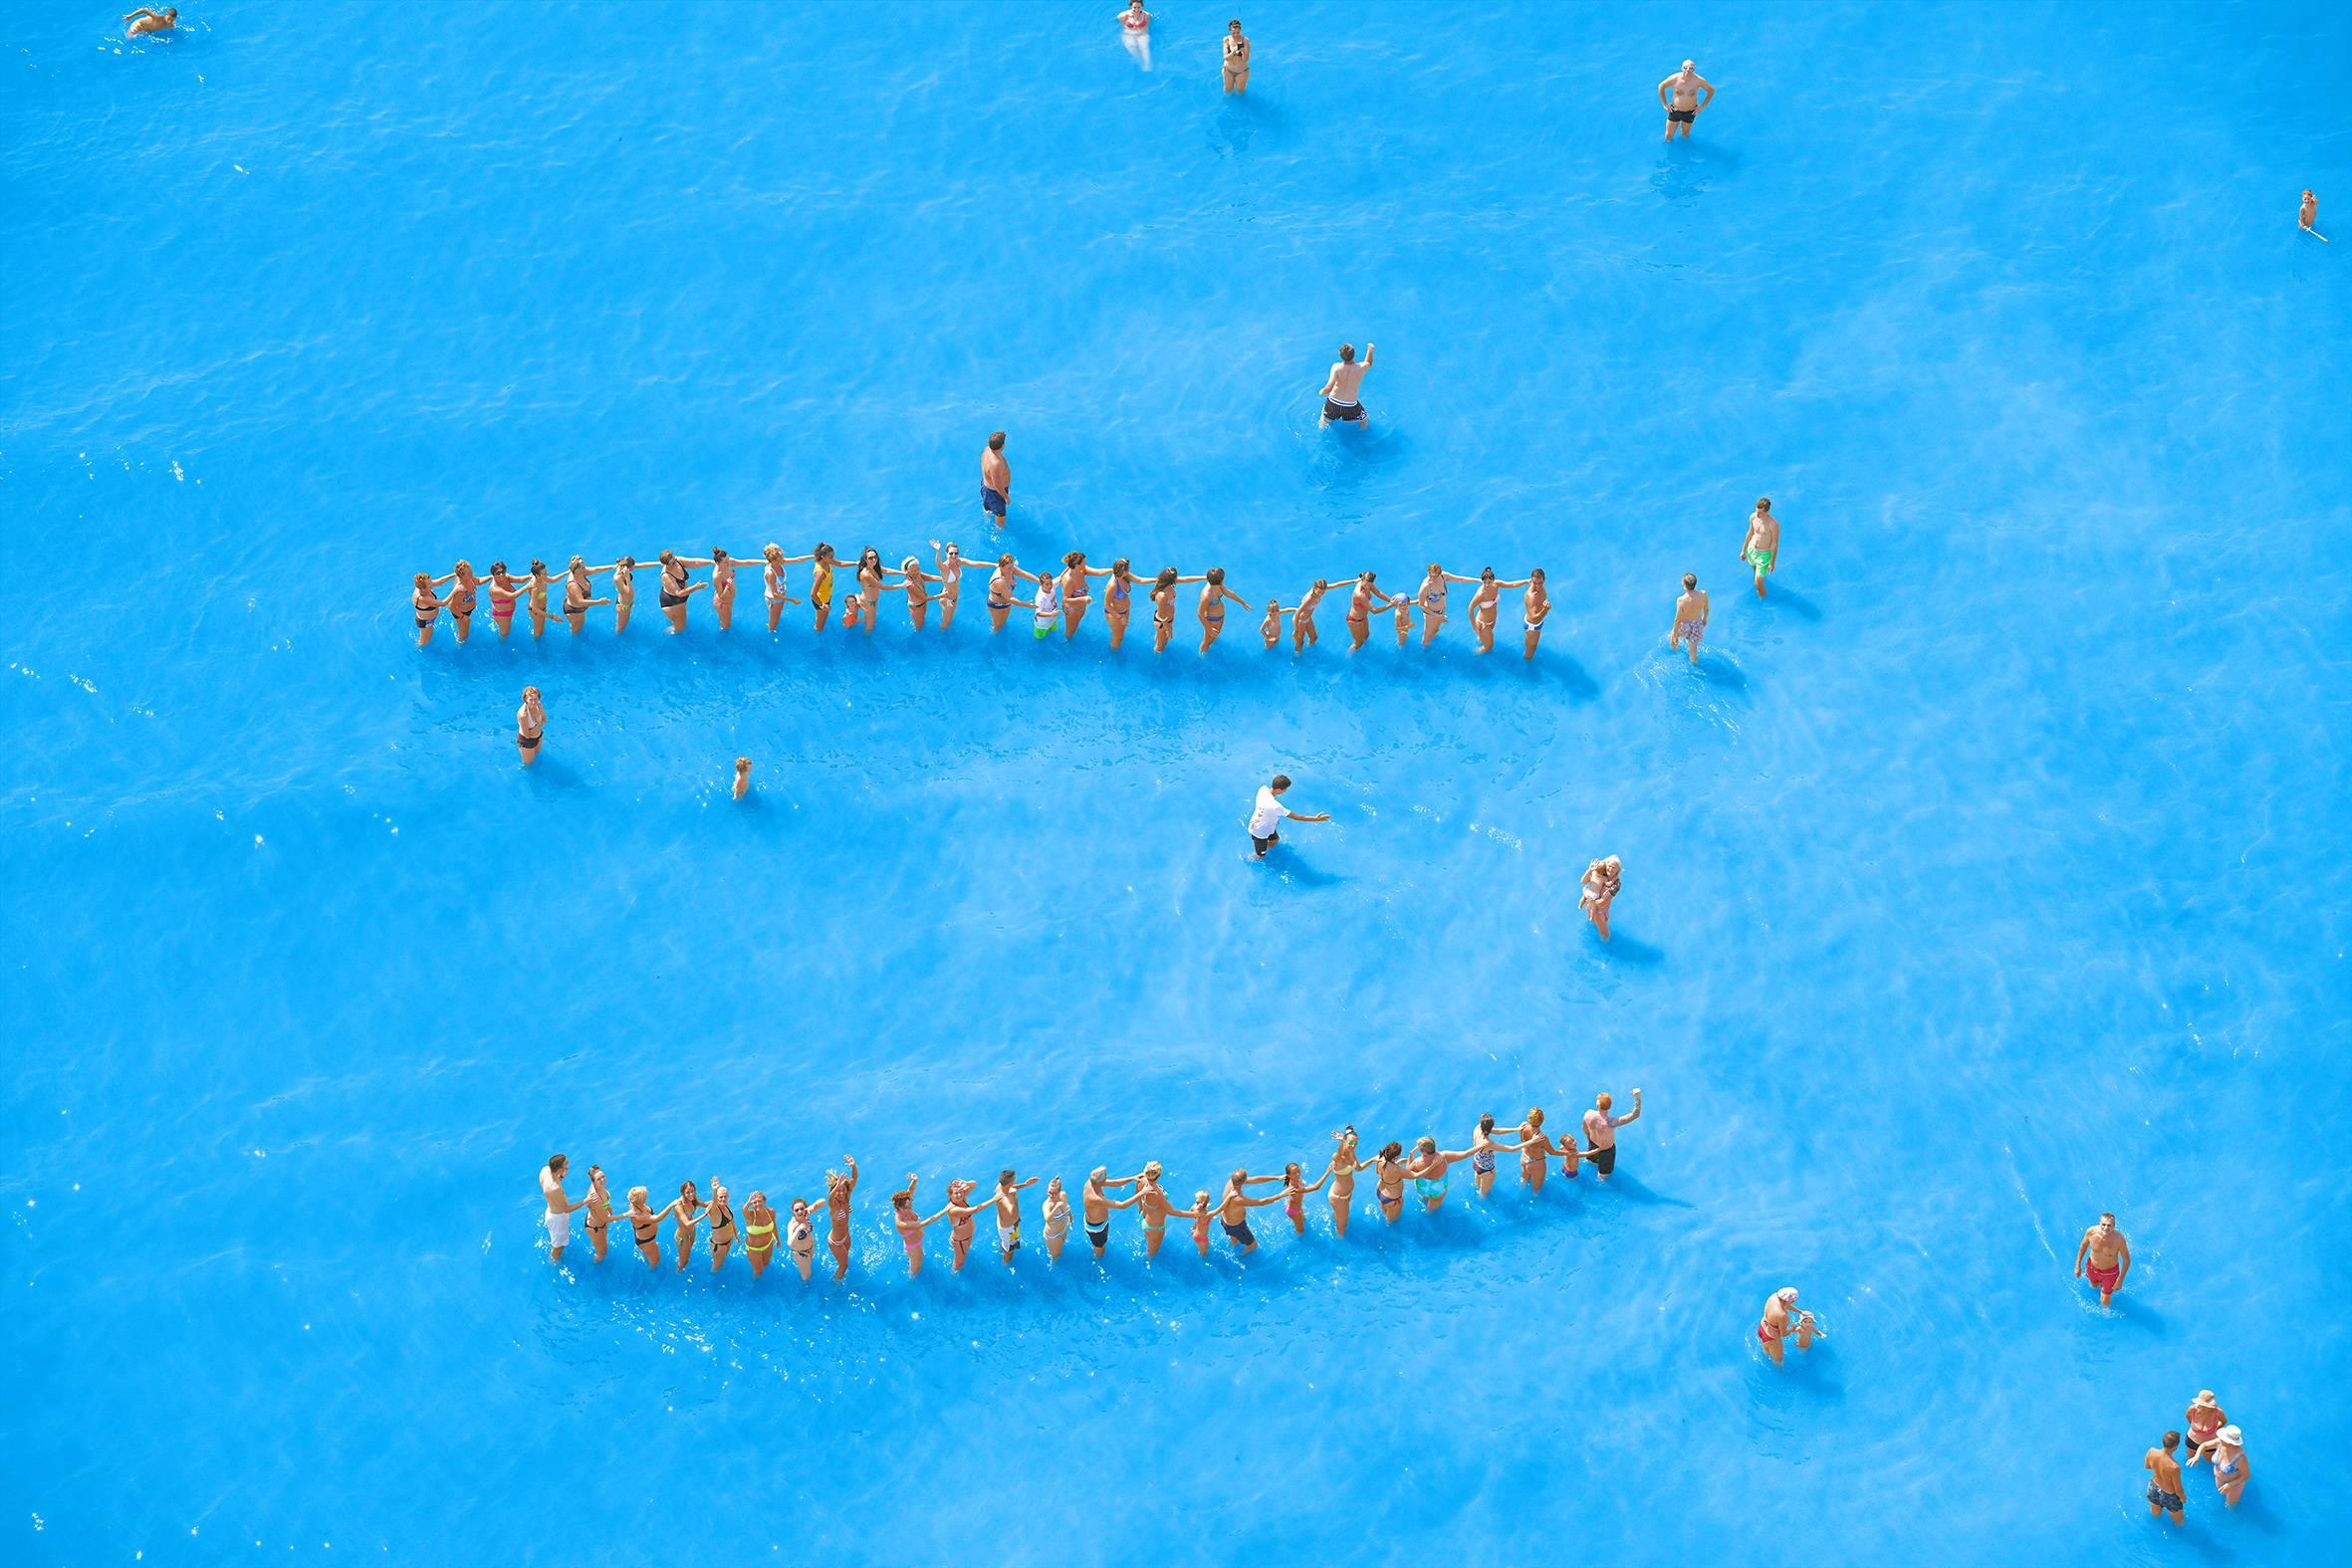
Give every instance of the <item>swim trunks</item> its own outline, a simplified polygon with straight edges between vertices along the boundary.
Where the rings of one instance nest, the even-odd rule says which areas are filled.
[[[1676,627],[1677,638],[1696,646],[1703,638],[1706,623],[1701,620],[1678,620]]]
[[[999,519],[1003,519],[1007,513],[1007,497],[1002,493],[984,484],[982,488],[984,509]]]
[[[2179,1493],[2167,1490],[2153,1481],[2147,1491],[2147,1500],[2158,1509],[2176,1514],[2182,1513],[2185,1509],[2185,1498]]]
[[[1689,123],[1695,120],[1696,109],[1689,110],[1669,110],[1668,114],[1670,122],[1676,122]]]
[[[1245,1246],[1255,1246],[1255,1236],[1246,1221],[1240,1224],[1221,1223],[1227,1234],[1238,1244]]]
[[[1773,569],[1776,548],[1768,551],[1761,548],[1756,548],[1745,552],[1745,560],[1759,575],[1767,573]]]
[[[1365,420],[1365,412],[1359,402],[1342,403],[1326,398],[1322,417],[1327,420],[1336,420],[1346,422],[1361,422]]]
[[[1107,1244],[1109,1232],[1107,1225],[1098,1229],[1089,1225],[1086,1229],[1086,1232],[1089,1242],[1098,1250],[1104,1248]]]
[[[1280,833],[1271,833],[1263,837],[1252,835],[1252,839],[1257,857],[1263,858],[1274,844],[1280,841]]]
[[[570,1213],[557,1214],[551,1211],[544,1217],[552,1248],[561,1248],[568,1244],[572,1222]]]
[[[1000,1245],[1006,1251],[1017,1250],[1021,1245],[1019,1224],[1008,1227],[1000,1222],[997,1229]]]
[[[1612,1174],[1616,1153],[1616,1146],[1612,1145],[1605,1148],[1596,1148],[1588,1145],[1584,1153],[1584,1158],[1594,1164],[1599,1174],[1604,1177]]]
[[[2086,1274],[2091,1284],[2103,1293],[2111,1293],[2119,1287],[2121,1273],[2120,1262],[2113,1266],[2102,1268],[2094,1263],[2086,1263]]]

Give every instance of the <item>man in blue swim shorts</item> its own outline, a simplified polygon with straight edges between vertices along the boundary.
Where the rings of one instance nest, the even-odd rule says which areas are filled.
[[[1001,430],[991,434],[983,454],[981,478],[984,510],[991,515],[995,527],[1001,528],[1005,525],[1010,489],[1010,467],[1003,454],[1007,434]]]

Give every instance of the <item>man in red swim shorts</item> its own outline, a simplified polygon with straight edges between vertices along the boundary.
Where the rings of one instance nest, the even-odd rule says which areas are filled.
[[[2074,1270],[2076,1277],[2087,1277],[2100,1294],[2100,1304],[2104,1309],[2109,1306],[2131,1264],[2128,1241],[2117,1229],[2115,1218],[2111,1213],[2102,1213],[2096,1225],[2086,1231],[2078,1247]]]

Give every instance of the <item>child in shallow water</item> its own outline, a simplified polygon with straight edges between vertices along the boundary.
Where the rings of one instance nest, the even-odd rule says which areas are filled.
[[[1282,613],[1278,598],[1270,596],[1267,602],[1266,614],[1262,626],[1262,633],[1265,648],[1270,651],[1276,647],[1280,638]]]

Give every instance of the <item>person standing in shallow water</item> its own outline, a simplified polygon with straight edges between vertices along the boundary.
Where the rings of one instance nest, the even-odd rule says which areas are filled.
[[[1257,793],[1249,828],[1257,858],[1263,859],[1274,844],[1280,841],[1279,825],[1286,820],[1308,822],[1326,822],[1330,820],[1329,813],[1302,814],[1294,812],[1283,805],[1279,797],[1291,787],[1292,782],[1287,775],[1278,775]]]
[[[2086,1230],[2079,1243],[2074,1268],[2075,1278],[2087,1277],[2100,1294],[2100,1306],[2108,1308],[2131,1264],[2128,1242],[2117,1228],[2113,1213],[2102,1213],[2094,1226]]]
[[[1224,93],[1231,95],[1246,95],[1250,76],[1251,44],[1238,18],[1229,22],[1228,34],[1223,42],[1223,71]]]
[[[1534,658],[1539,644],[1542,627],[1551,610],[1542,567],[1533,567],[1527,582],[1523,613],[1524,642],[1524,659],[1530,661]]]
[[[1123,45],[1144,73],[1148,73],[1152,70],[1149,31],[1152,17],[1144,8],[1142,0],[1131,0],[1129,7],[1117,15]]]
[[[1674,140],[1679,126],[1680,134],[1687,140],[1698,112],[1707,108],[1717,90],[1697,73],[1693,61],[1685,60],[1678,73],[1662,81],[1658,87],[1659,102],[1668,111],[1664,140]],[[1699,96],[1703,90],[1705,98]]]
[[[1642,1090],[1637,1086],[1633,1090],[1633,1109],[1622,1116],[1611,1116],[1612,1098],[1606,1091],[1596,1095],[1594,1108],[1583,1113],[1582,1126],[1586,1141],[1584,1157],[1595,1165],[1598,1179],[1605,1181],[1613,1172],[1616,1153],[1615,1131],[1641,1116]],[[1572,1165],[1566,1174],[1573,1176],[1575,1172]]]
[[[1005,526],[1010,496],[1010,466],[1003,454],[1007,434],[1000,429],[990,435],[982,457],[981,476],[984,512],[988,514],[994,527],[1001,529]]]
[[[517,713],[517,745],[523,767],[528,768],[535,764],[544,738],[546,716],[540,691],[535,685],[524,688],[522,704]]]
[[[1765,580],[1776,564],[1776,551],[1779,540],[1779,524],[1771,513],[1769,497],[1760,497],[1748,525],[1748,531],[1741,550],[1741,558],[1754,571],[1756,596],[1763,600],[1766,595]]]
[[[1584,909],[1601,939],[1606,942],[1610,937],[1609,917],[1611,906],[1621,887],[1621,862],[1619,857],[1613,855],[1590,862],[1583,878],[1579,905]]]
[[[572,1213],[587,1204],[588,1200],[569,1201],[563,1185],[568,1166],[567,1157],[561,1153],[553,1154],[540,1173],[540,1184],[547,1206],[545,1221],[551,1244],[551,1261],[561,1264],[570,1238]]]
[[[1368,432],[1368,417],[1360,402],[1360,386],[1363,376],[1371,366],[1376,345],[1368,341],[1363,362],[1355,363],[1355,351],[1351,343],[1343,343],[1340,350],[1340,359],[1332,365],[1321,394],[1325,400],[1318,428],[1326,427],[1331,421],[1352,422]]]
[[[1799,1293],[1795,1287],[1781,1287],[1767,1301],[1758,1331],[1758,1338],[1776,1367],[1783,1364],[1784,1342],[1790,1332],[1792,1311],[1798,1349],[1807,1351],[1817,1332],[1810,1312],[1794,1310]]]
[[[2185,1499],[2182,1467],[2176,1456],[2181,1440],[2181,1433],[2169,1431],[2163,1435],[2161,1448],[2150,1448],[2144,1458],[2144,1467],[2152,1476],[2146,1493],[2151,1518],[2166,1512],[2176,1527],[2184,1526]]]
[[[1678,598],[1675,609],[1675,621],[1669,642],[1670,651],[1686,643],[1691,666],[1697,668],[1700,643],[1704,635],[1710,610],[1708,594],[1698,588],[1696,574],[1686,573],[1683,578],[1684,593]]]
[[[2318,204],[2314,191],[2307,187],[2302,193],[2298,216],[2299,227],[2318,235],[2315,227]]]

